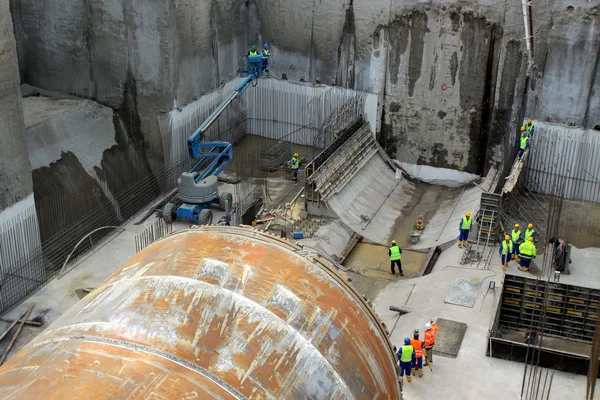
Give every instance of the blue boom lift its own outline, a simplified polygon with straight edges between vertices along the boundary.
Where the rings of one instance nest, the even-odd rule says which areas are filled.
[[[163,218],[168,224],[177,219],[187,219],[199,225],[212,224],[212,213],[209,208],[213,204],[218,205],[222,211],[228,211],[233,202],[231,193],[224,192],[219,195],[218,188],[218,176],[232,160],[232,145],[228,142],[202,142],[202,136],[232,102],[241,96],[251,85],[256,86],[258,77],[263,75],[263,61],[261,55],[247,57],[247,70],[244,74],[246,78],[227,99],[226,98],[187,140],[189,157],[199,160],[189,172],[184,172],[178,180],[178,194],[166,204],[163,210]],[[199,171],[204,166],[203,170]]]

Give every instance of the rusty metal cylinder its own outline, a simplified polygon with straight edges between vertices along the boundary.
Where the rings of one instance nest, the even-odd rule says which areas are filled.
[[[368,304],[342,279],[328,262],[287,241],[247,228],[203,227],[175,233],[145,248],[43,332],[0,369],[0,398],[21,399],[213,399],[399,399],[401,395],[396,375],[394,354],[384,327]]]

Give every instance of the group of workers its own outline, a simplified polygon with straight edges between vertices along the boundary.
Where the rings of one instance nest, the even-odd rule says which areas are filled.
[[[530,147],[530,140],[534,133],[534,127],[531,119],[528,119],[526,125],[521,126],[521,135],[519,145],[519,158],[521,158],[526,150]]]
[[[530,264],[532,259],[536,258],[537,255],[535,243],[537,238],[537,233],[534,228],[533,224],[529,224],[527,230],[523,233],[521,232],[519,223],[515,225],[510,235],[506,235],[499,248],[499,253],[501,257],[502,267],[504,271],[511,259],[515,259],[519,264],[519,270],[526,272],[529,271]]]
[[[437,324],[430,320],[425,326],[424,341],[419,340],[419,329],[415,327],[413,334],[413,339],[406,337],[403,344],[397,352],[397,356],[399,361],[399,375],[402,379],[406,375],[407,381],[411,382],[411,376],[418,374],[421,378],[423,375],[423,353],[425,350],[425,363],[428,365],[433,362],[433,348],[435,344],[435,339],[438,328]]]
[[[268,72],[268,62],[270,55],[269,46],[267,42],[265,42],[263,46],[263,48],[260,54],[262,57],[262,64],[263,72],[266,73]],[[254,45],[252,45],[251,48],[248,53],[249,56],[255,56],[259,55],[258,51]]]

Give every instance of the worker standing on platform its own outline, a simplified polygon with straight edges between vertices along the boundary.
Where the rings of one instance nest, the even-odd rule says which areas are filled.
[[[534,242],[537,240],[537,233],[534,229],[533,224],[529,223],[528,228],[525,232],[525,240],[527,240],[531,237],[532,237]]]
[[[502,265],[502,269],[505,270],[510,260],[513,253],[513,243],[510,236],[506,234],[505,239],[505,240],[501,242],[501,245],[499,249],[499,253],[501,256]]]
[[[466,247],[467,240],[472,227],[472,221],[470,212],[466,212],[465,217],[462,218],[459,223],[459,236],[458,247]]]
[[[515,258],[518,263],[518,249],[520,245],[523,241],[523,237],[521,232],[520,230],[520,226],[519,224],[515,224],[513,231],[511,233],[511,239],[513,243],[513,247],[514,251],[512,257],[514,260]]]
[[[409,383],[411,380],[411,375],[413,355],[415,351],[411,344],[411,340],[408,337],[404,339],[404,345],[400,349],[397,354],[400,362],[400,377],[404,377],[405,372]]]
[[[534,127],[531,119],[528,119],[527,122],[525,129],[529,138],[531,139],[534,133]]]
[[[293,180],[296,181],[297,179],[298,172],[299,166],[299,157],[298,153],[295,153],[291,161],[291,168],[293,172]]]
[[[411,341],[411,345],[414,349],[415,353],[414,354],[413,362],[412,375],[416,375],[415,371],[418,371],[419,378],[423,376],[423,354],[424,342],[419,339],[419,329],[415,327],[413,338]]]
[[[427,361],[432,364],[433,361],[433,348],[435,344],[435,339],[438,328],[438,325],[431,320],[425,326],[426,330],[424,334],[424,345],[426,353]]]
[[[519,154],[519,158],[522,158],[523,155],[526,150],[528,149],[529,145],[529,139],[526,133],[527,132],[522,132],[522,134],[520,140]]]
[[[249,56],[254,56],[258,55],[258,51],[257,53],[256,49],[254,45],[252,45],[250,51],[248,53]]]
[[[398,274],[403,277],[403,272],[402,268],[401,259],[402,250],[397,244],[395,240],[392,240],[392,245],[389,249],[388,253],[390,258],[391,266],[391,274],[395,276],[395,265],[397,265],[399,270]]]
[[[270,54],[269,50],[269,46],[267,42],[265,42],[263,47],[262,54],[262,64],[263,72],[266,74],[268,71],[269,58]]]
[[[536,248],[532,237],[529,237],[526,241],[521,244],[519,249],[520,259],[520,263],[519,270],[526,272],[528,272],[530,266],[531,260],[536,257]]]

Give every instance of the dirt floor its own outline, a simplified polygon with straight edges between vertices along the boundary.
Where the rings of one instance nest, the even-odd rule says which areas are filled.
[[[266,171],[261,168],[260,163],[261,152],[271,145],[277,142],[276,140],[254,135],[247,134],[233,147],[233,159],[225,171],[229,173],[234,172],[242,176],[250,176],[254,178],[291,178],[291,170],[284,166],[275,171]],[[292,144],[289,157],[290,161],[293,153],[298,153],[300,157],[306,160],[300,167],[300,175],[307,162],[312,160],[323,150],[315,147]]]
[[[367,243],[358,243],[342,265],[351,268],[353,272],[347,272],[348,276],[352,279],[352,283],[356,289],[370,299],[374,298],[391,282],[415,278],[421,269],[426,258],[427,254],[423,252],[410,250],[411,242],[410,232],[419,216],[423,215],[426,221],[436,212],[444,199],[458,190],[442,186],[432,185],[417,182],[411,192],[407,193],[411,200],[402,211],[402,215],[397,219],[395,223],[393,236],[402,250],[402,262],[404,277],[391,276],[388,247]]]

